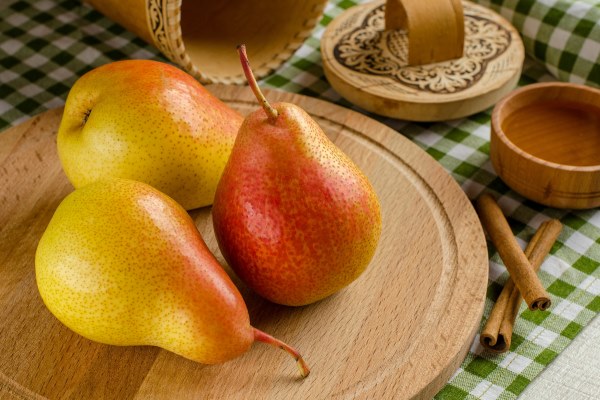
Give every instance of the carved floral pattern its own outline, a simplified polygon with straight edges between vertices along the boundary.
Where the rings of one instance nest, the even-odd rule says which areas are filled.
[[[464,5],[465,27],[465,38],[464,57],[440,63],[417,66],[407,66],[408,38],[405,30],[384,31],[384,4],[367,13],[360,27],[343,35],[334,48],[334,56],[339,63],[352,70],[371,75],[388,76],[407,86],[420,90],[435,93],[455,93],[466,89],[476,83],[484,73],[488,63],[506,51],[511,43],[511,35],[509,31],[497,23],[479,14],[477,9]]]
[[[150,29],[155,44],[160,51],[168,58],[172,60],[175,59],[167,38],[166,29],[166,19],[164,4],[164,0],[146,0],[146,4]]]

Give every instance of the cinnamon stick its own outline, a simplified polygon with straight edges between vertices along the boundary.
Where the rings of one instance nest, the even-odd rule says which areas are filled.
[[[480,342],[487,349],[494,352],[501,353],[508,351],[510,349],[512,334],[515,322],[519,309],[521,301],[521,295],[510,276],[504,287],[493,308],[489,318],[480,335]],[[563,225],[557,220],[551,220],[543,222],[529,243],[526,249],[525,254],[536,272],[541,265],[546,255],[548,254],[561,231]]]
[[[506,219],[497,203],[491,195],[486,193],[479,197],[476,204],[478,214],[484,227],[488,233],[507,269],[514,283],[526,302],[530,310],[545,310],[550,306],[551,302],[548,294],[542,285],[533,268],[514,237]]]

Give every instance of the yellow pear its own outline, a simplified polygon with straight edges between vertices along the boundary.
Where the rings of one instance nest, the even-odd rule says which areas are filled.
[[[261,341],[284,349],[296,359],[303,377],[309,373],[308,368],[296,350],[250,325],[248,310],[238,290],[206,246],[193,221],[180,205],[164,194],[144,183],[123,179],[99,180],[75,191],[65,198],[56,211],[39,243],[35,257],[36,279],[40,294],[48,309],[66,326],[88,339],[111,345],[153,345],[166,349],[192,360],[207,364],[220,363],[238,356],[247,351],[254,341]]]
[[[231,151],[242,117],[210,93],[191,76],[168,64],[145,60],[130,60],[106,64],[87,73],[76,82],[69,92],[57,139],[58,152],[65,173],[76,189],[102,178],[113,177],[133,179],[147,183],[172,197],[188,210],[212,204],[217,184]]]

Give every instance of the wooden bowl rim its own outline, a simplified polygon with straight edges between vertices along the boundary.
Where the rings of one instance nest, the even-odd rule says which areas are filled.
[[[549,168],[569,172],[600,172],[600,161],[597,165],[587,166],[581,166],[562,164],[542,159],[531,154],[525,151],[512,142],[506,135],[502,127],[500,116],[501,112],[505,106],[516,98],[526,93],[533,91],[542,91],[551,88],[569,88],[582,91],[587,91],[600,97],[600,89],[596,89],[588,86],[578,84],[562,82],[545,82],[527,85],[515,90],[506,96],[499,102],[495,106],[492,113],[491,123],[492,129],[495,134],[511,151],[524,158]]]

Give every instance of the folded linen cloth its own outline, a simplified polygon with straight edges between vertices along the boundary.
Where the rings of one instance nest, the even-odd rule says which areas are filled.
[[[545,65],[549,72],[560,80],[600,87],[600,0],[473,0],[477,3],[488,7],[496,11],[512,23],[522,36],[527,54]]]

